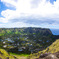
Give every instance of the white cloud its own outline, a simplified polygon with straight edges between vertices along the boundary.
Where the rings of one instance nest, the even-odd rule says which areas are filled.
[[[8,23],[10,24],[6,23],[7,24],[3,23],[5,24],[0,24],[0,28],[5,28],[3,27],[8,28],[12,28],[19,27],[17,28],[22,27],[38,27],[38,25],[30,24],[22,22],[18,22],[14,23]]]
[[[11,7],[14,6],[15,8],[16,4],[16,1],[14,0],[1,0],[1,2],[3,2],[7,7]]]
[[[6,18],[2,18],[1,16],[0,21],[0,22],[5,23],[9,22],[8,21]]]
[[[32,20],[37,19],[35,20],[43,21],[47,21],[47,19],[50,19],[50,21],[55,21],[55,23],[59,22],[59,0],[58,0],[55,2],[53,3],[55,4],[51,4],[49,1],[45,0],[1,0],[1,2],[2,2],[8,7],[12,7],[16,9],[14,10],[12,10],[8,9],[1,12],[1,15],[5,18],[1,18],[0,16],[0,22],[4,23],[8,23],[8,21],[15,21],[15,20],[19,22],[21,21],[22,22],[27,23],[25,22],[29,20],[29,19]],[[32,19],[30,19],[30,18],[31,18]],[[48,21],[48,23],[49,23],[49,22]],[[53,22],[53,24],[54,24],[54,23]],[[38,23],[38,25],[39,25],[39,24]],[[15,26],[16,26],[16,25],[15,24]],[[25,25],[24,24],[24,26],[25,26]]]

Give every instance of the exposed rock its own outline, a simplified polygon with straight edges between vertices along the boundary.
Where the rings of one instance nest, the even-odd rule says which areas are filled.
[[[51,54],[49,55],[42,59],[58,59],[55,55]]]
[[[9,57],[5,58],[8,59],[9,59]]]
[[[57,56],[55,57],[58,57],[58,59],[59,59],[59,53],[59,52],[57,52],[53,54]]]
[[[0,59],[2,59],[1,56]]]
[[[51,54],[52,53],[44,53],[46,54],[42,54],[41,53],[40,58],[43,58]]]
[[[13,57],[16,59],[17,59],[15,56]]]
[[[0,50],[0,54],[3,55],[3,54]]]
[[[37,59],[59,59],[59,52],[55,52],[57,53],[49,53],[41,54],[39,58]]]

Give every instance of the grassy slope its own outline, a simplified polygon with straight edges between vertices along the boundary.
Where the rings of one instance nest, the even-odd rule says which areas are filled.
[[[18,59],[27,59],[27,56],[29,56],[29,54],[21,54],[11,53],[11,51],[8,55],[8,52],[3,49],[0,49],[0,58],[5,59],[9,58],[10,59],[15,59],[14,56]]]
[[[19,59],[28,59],[26,58],[30,55],[28,54],[21,54],[11,53],[10,51],[10,55],[12,55],[18,58]]]
[[[11,59],[15,59],[14,56],[7,54],[9,53],[4,50],[5,49],[0,49],[0,58],[3,59],[7,59],[7,58]]]
[[[40,54],[42,54],[47,52],[48,53],[48,52],[54,53],[59,51],[59,39],[57,40],[54,43],[45,49],[46,50],[40,51],[37,53],[36,54],[32,54],[28,57],[28,59],[35,59],[35,58],[38,58],[40,56]],[[26,55],[24,56],[24,55],[16,55],[16,54],[11,54],[9,55],[8,52],[6,52],[4,49],[0,49],[0,58],[2,58],[2,59],[7,59],[7,57],[9,57],[9,59],[16,59],[13,56],[16,56],[18,59],[27,59],[27,57],[28,55]],[[14,55],[12,56],[12,55]]]
[[[30,59],[35,59],[39,57],[41,55],[39,54],[48,53],[49,52],[54,53],[59,51],[59,39],[57,40],[53,43],[51,44],[53,45],[51,45],[44,50],[42,51],[37,52],[39,53],[32,54],[27,58]]]

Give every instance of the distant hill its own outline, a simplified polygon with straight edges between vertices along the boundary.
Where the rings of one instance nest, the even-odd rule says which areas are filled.
[[[3,34],[4,32],[5,35],[8,34],[12,33],[17,34],[25,34],[23,33],[29,34],[33,34],[37,33],[38,34],[39,32],[40,35],[49,36],[47,35],[52,35],[52,31],[51,33],[50,29],[42,28],[28,27],[27,28],[25,27],[23,28],[0,28],[0,37],[2,33]]]
[[[34,59],[38,58],[39,59],[40,54],[49,53],[54,53],[59,52],[59,39],[57,39],[57,40],[44,50],[43,51],[39,51],[38,53],[30,55],[28,58],[28,59],[32,59],[30,58]]]

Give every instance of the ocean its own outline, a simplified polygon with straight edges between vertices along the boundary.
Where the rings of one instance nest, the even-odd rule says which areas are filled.
[[[52,31],[53,35],[59,35],[59,29],[49,29]]]

